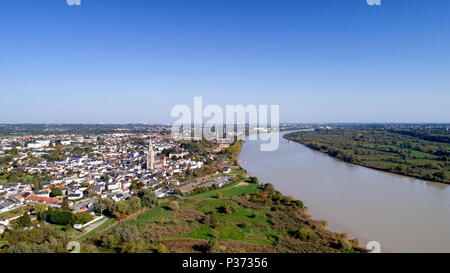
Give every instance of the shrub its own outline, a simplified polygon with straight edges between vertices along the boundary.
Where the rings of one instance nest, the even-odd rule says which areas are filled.
[[[211,227],[216,228],[218,225],[218,221],[217,217],[214,213],[210,215],[210,225]]]
[[[179,205],[177,201],[174,201],[170,202],[170,203],[168,207],[170,210],[175,211],[179,209]]]
[[[156,251],[159,253],[166,253],[168,252],[167,249],[166,245],[162,243],[160,243],[157,248]]]
[[[251,176],[250,178],[249,176],[249,182],[254,184],[258,184],[259,182],[258,178],[256,177]]]
[[[318,237],[318,235],[312,230],[308,228],[304,227],[303,227],[293,232],[294,237],[301,240],[302,241],[313,241],[317,239]]]
[[[293,200],[293,204],[298,207],[301,208],[303,208],[304,207],[303,202],[299,200],[295,200],[294,202]]]
[[[57,187],[52,187],[50,194],[51,197],[61,196],[63,194],[61,189]]]
[[[119,218],[126,217],[127,215],[130,211],[130,206],[128,202],[121,201],[123,202],[114,203],[111,205],[110,210],[110,214],[117,218]]]
[[[199,218],[198,222],[202,224],[209,225],[207,226],[211,225],[211,215],[209,214],[207,215],[206,215],[202,217]]]
[[[152,207],[158,203],[158,201],[153,191],[152,191],[148,189],[142,189],[138,194],[139,198],[141,198],[141,204],[143,207],[147,207],[151,208]]]
[[[177,195],[183,196],[183,194],[181,190],[177,188],[175,189],[174,189],[173,193]]]
[[[7,251],[7,253],[32,253],[32,250],[30,246],[24,242],[19,242],[18,244],[10,246]]]
[[[286,197],[282,197],[282,199],[281,199],[283,204],[287,205],[292,203],[295,199],[291,196],[284,196]]]
[[[248,226],[248,224],[244,222],[241,223],[240,224],[239,222],[238,227],[243,228],[247,228]]]
[[[274,186],[270,183],[268,183],[264,185],[264,189],[267,191],[273,191],[275,190]]]
[[[129,209],[128,214],[130,214],[137,211],[142,208],[141,201],[138,197],[136,197],[134,196],[129,199],[125,201],[128,202],[129,205]]]
[[[54,210],[49,216],[49,222],[54,224],[61,225],[65,225],[69,224],[73,225],[75,223],[75,219],[72,212],[66,210],[58,209],[56,210]]]
[[[85,212],[82,212],[74,214],[75,222],[80,224],[84,224],[89,222],[93,220],[94,218],[94,216],[89,213]]]
[[[352,248],[352,244],[349,241],[345,239],[341,239],[340,241],[339,239],[339,249],[345,252],[351,251],[353,247]]]
[[[32,225],[30,214],[29,216],[28,212],[24,212],[22,216],[19,218],[17,222],[20,227],[27,227],[31,226],[31,223]]]
[[[224,214],[228,215],[232,213],[232,209],[229,206],[225,205],[221,205],[218,209],[219,212]]]

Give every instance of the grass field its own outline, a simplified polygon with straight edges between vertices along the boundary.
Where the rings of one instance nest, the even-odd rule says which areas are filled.
[[[237,175],[245,175],[245,170],[243,169],[232,169],[230,172],[230,174]]]
[[[141,214],[135,219],[125,220],[111,230],[83,236],[85,249],[103,252],[292,252],[351,252],[356,250],[365,251],[358,247],[358,241],[348,240],[345,234],[332,233],[325,228],[324,222],[312,220],[306,213],[305,209],[286,200],[278,192],[266,189],[257,184],[241,183],[228,187],[187,197],[179,198],[172,197],[164,198],[160,204]],[[346,240],[353,249],[343,249],[341,241]],[[127,241],[130,236],[126,234],[134,234],[132,242]],[[251,196],[258,196],[261,201],[253,200]]]
[[[19,214],[23,214],[24,211],[28,211],[30,208],[26,206],[27,207],[23,207],[19,208],[6,212],[0,214],[0,218],[11,216],[17,215]]]
[[[105,228],[114,222],[114,219],[112,218],[108,218],[107,220],[98,227],[83,235],[77,238],[77,241],[83,241],[90,237],[94,236],[94,235],[99,233]]]
[[[220,192],[223,194],[223,197],[237,196],[245,193],[250,195],[255,193],[258,189],[258,185],[256,184],[249,184],[245,182],[239,182],[242,184],[237,184],[231,187],[220,189],[215,190],[195,195],[187,198],[191,198],[200,200],[201,199],[211,198],[214,197]]]

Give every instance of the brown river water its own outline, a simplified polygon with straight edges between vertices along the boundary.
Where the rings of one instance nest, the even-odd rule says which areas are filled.
[[[250,175],[257,176],[261,182],[269,182],[285,195],[290,195],[303,201],[313,219],[328,221],[329,230],[348,233],[350,238],[358,238],[364,247],[368,241],[378,241],[381,246],[381,252],[450,252],[450,185],[424,181],[375,170],[343,162],[294,142],[289,142],[282,137],[286,132],[280,132],[280,141],[279,148],[272,152],[260,151],[260,141],[246,140],[239,159],[243,168],[247,169]]]

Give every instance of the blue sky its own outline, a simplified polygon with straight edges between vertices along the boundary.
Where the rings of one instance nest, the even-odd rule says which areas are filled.
[[[170,111],[175,104],[193,105],[193,96],[202,96],[205,104],[279,104],[281,122],[450,122],[450,0],[382,0],[382,6],[368,6],[365,0],[275,0],[203,0],[81,0],[81,6],[68,6],[65,0],[3,0],[0,9],[0,90],[1,94],[0,123],[116,123],[171,122]]]

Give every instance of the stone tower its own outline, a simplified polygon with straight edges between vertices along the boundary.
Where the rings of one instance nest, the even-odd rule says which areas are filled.
[[[149,148],[147,156],[147,169],[151,169],[153,170],[155,166],[155,156],[152,144],[151,137],[149,140]]]

